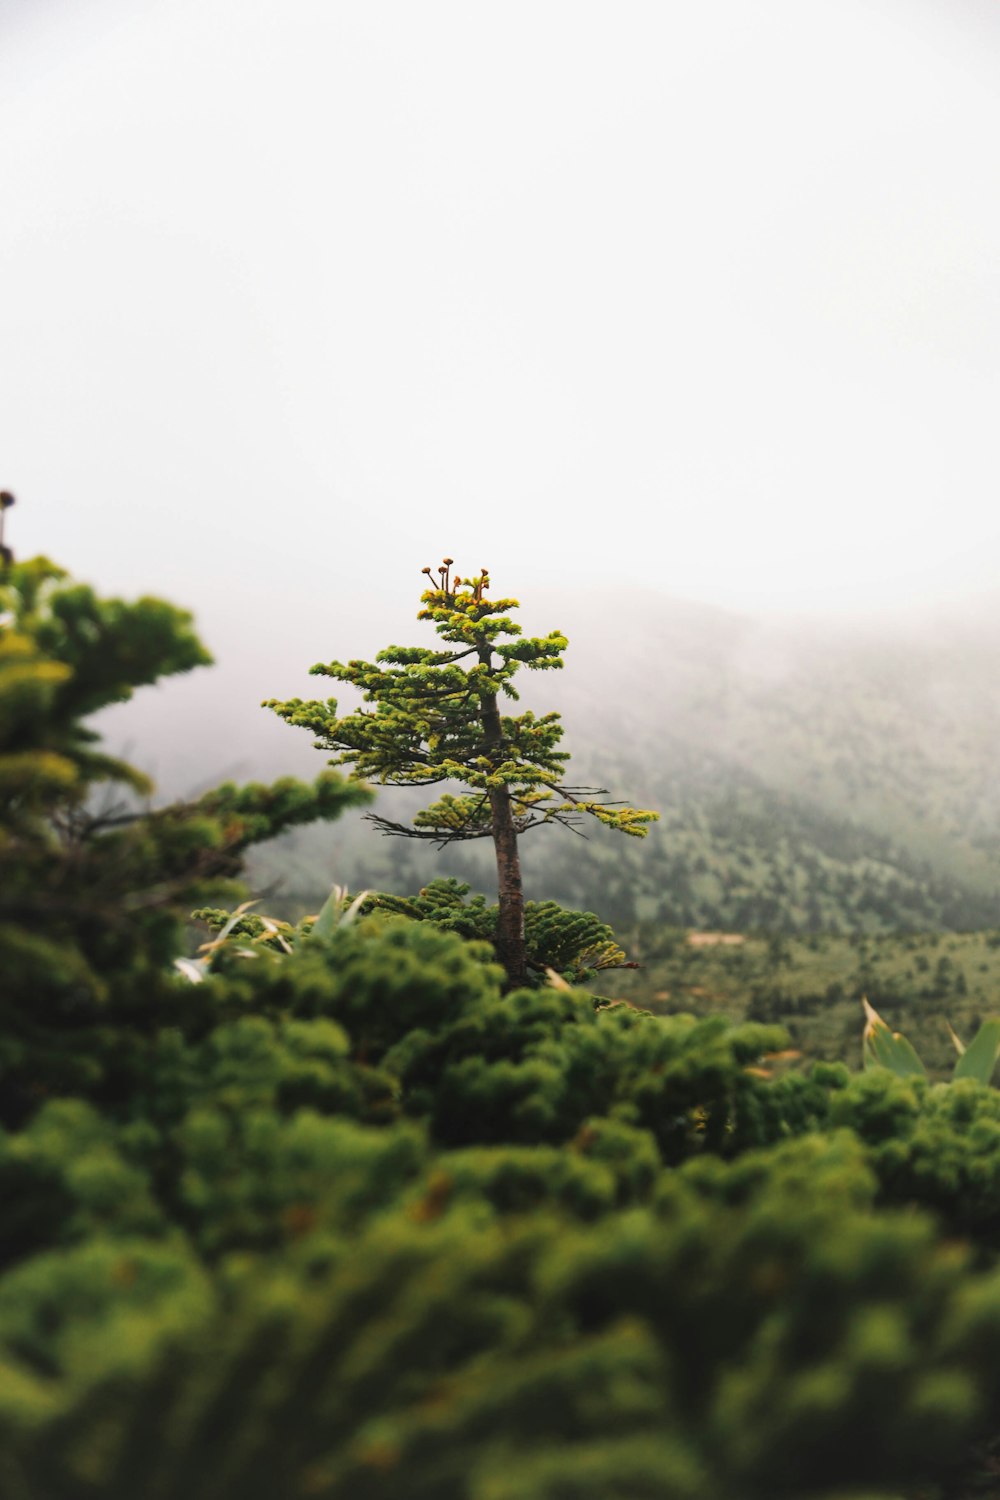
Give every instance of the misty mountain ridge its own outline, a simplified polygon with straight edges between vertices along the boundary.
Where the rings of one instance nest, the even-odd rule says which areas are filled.
[[[644,842],[596,831],[584,845],[561,829],[533,833],[523,844],[527,892],[594,909],[621,924],[643,916],[678,925],[841,931],[985,926],[1000,921],[1000,781],[993,768],[1000,729],[1000,598],[931,617],[863,622],[762,619],[643,592],[608,591],[577,598],[554,589],[524,607],[519,618],[527,634],[562,628],[570,639],[563,672],[520,676],[522,706],[563,713],[572,784],[593,783],[636,805],[657,808],[663,816]],[[143,694],[103,721],[112,748],[126,735],[131,756],[152,770],[169,796],[188,791],[193,767],[241,777],[314,774],[325,763],[306,733],[294,733],[257,705],[265,695],[338,696],[345,710],[353,701],[331,681],[306,675],[311,662],[349,655],[332,639],[315,642],[307,660],[286,659],[288,621],[272,625],[265,649],[240,656],[223,651],[217,669]],[[305,831],[257,856],[254,882],[278,886],[282,899],[318,897],[331,879],[404,891],[451,872],[489,891],[490,862],[483,844],[456,846],[439,855],[428,845],[383,839],[357,817],[330,828]],[[400,818],[410,799],[389,787],[379,794],[379,809]],[[429,627],[414,621],[406,643],[430,640]]]

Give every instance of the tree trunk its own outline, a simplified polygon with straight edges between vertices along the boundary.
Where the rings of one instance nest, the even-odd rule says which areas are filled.
[[[509,793],[503,788],[490,792],[494,844],[496,855],[499,905],[496,940],[498,956],[506,971],[512,988],[526,985],[527,974],[523,891],[517,837],[513,821]]]
[[[504,787],[492,789],[489,794],[493,839],[496,858],[498,890],[498,914],[496,944],[498,957],[506,972],[511,989],[525,985],[528,979],[526,955],[523,890],[518,846],[509,791]],[[484,692],[480,696],[485,743],[491,760],[496,765],[502,763],[504,756],[503,736],[496,695]],[[490,666],[490,653],[479,653],[483,665]]]

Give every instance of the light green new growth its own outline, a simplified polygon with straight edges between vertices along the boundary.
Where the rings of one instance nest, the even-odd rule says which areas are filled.
[[[926,1068],[913,1047],[900,1033],[893,1031],[866,999],[862,998],[866,1019],[862,1042],[863,1068],[883,1067],[900,1076],[927,1076]],[[984,1085],[990,1083],[1000,1056],[1000,1018],[984,1020],[969,1045],[964,1044],[947,1022],[948,1030],[958,1055],[952,1079],[970,1078]]]

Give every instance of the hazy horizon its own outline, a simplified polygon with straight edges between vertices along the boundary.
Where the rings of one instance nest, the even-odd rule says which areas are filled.
[[[257,650],[276,625],[306,660],[380,644],[413,618],[421,566],[449,552],[466,569],[489,563],[498,589],[531,600],[559,587],[638,589],[760,615],[872,617],[939,608],[992,589],[1000,533],[994,429],[1000,340],[1000,213],[993,165],[1000,133],[1000,10],[979,0],[766,0],[760,5],[509,6],[501,14],[455,4],[360,6],[216,0],[42,6],[0,2],[0,78],[6,103],[0,181],[6,211],[0,277],[2,483],[19,496],[8,537],[21,557],[40,550],[108,591],[160,593],[194,609],[213,648]]]

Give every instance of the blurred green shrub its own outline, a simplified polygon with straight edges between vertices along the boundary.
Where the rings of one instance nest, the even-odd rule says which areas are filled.
[[[127,1094],[150,1038],[162,1024],[177,1025],[205,1008],[197,998],[180,994],[169,974],[191,906],[233,889],[245,849],[296,824],[334,816],[371,795],[330,772],[309,786],[288,778],[271,785],[223,786],[190,803],[151,809],[141,801],[152,790],[146,776],[103,752],[86,718],[109,704],[127,700],[136,688],[209,662],[186,613],[157,599],[103,600],[42,557],[0,570],[0,1006],[0,1123],[24,1119],[47,1095],[70,1091],[111,1099]]]
[[[184,905],[229,899],[242,848],[295,820],[332,815],[350,799],[338,781],[218,790],[186,808],[96,812],[93,791],[139,780],[100,756],[80,717],[139,683],[204,659],[185,618],[167,606],[103,604],[44,564],[4,576],[8,623],[0,628],[0,1084],[0,1497],[20,1500],[734,1500],[923,1500],[967,1469],[974,1446],[1000,1431],[1000,1094],[969,1078],[935,1088],[915,1070],[794,1069],[780,1027],[651,1015],[562,984],[504,991],[484,903],[438,881],[409,903],[332,901],[315,920],[291,928],[246,910],[181,978]],[[538,904],[536,968],[581,978],[613,940],[597,919]],[[220,935],[231,918],[214,907],[202,913]]]

